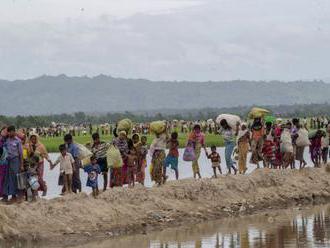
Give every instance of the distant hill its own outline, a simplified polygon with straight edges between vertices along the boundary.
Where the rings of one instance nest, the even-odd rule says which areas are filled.
[[[102,75],[95,77],[69,77],[65,75],[57,76],[42,76],[34,79],[10,81],[0,80],[1,93],[0,102],[0,115],[16,115],[70,113],[81,111],[92,113],[131,111],[144,111],[162,109],[186,109],[217,108],[253,105],[264,105],[324,103],[329,101],[330,91],[330,85],[320,81],[305,81],[287,82],[273,81],[269,82],[245,81],[241,80],[221,82],[156,82],[140,79],[125,79]]]

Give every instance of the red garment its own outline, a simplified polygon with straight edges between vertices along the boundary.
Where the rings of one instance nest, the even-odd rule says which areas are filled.
[[[263,146],[262,152],[263,152],[264,157],[268,157],[267,158],[272,160],[275,159],[275,145],[273,141],[269,140],[265,140]]]
[[[173,157],[179,157],[179,150],[178,152],[179,142],[176,140],[172,140],[172,138],[169,142],[169,154],[167,154]]]

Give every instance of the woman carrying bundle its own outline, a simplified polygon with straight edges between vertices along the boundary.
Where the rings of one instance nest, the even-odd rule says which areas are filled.
[[[251,151],[252,149],[251,163],[257,165],[257,168],[260,168],[259,162],[264,160],[263,159],[262,149],[263,147],[264,129],[263,125],[262,120],[261,118],[255,118],[251,127],[252,138],[251,139]]]
[[[234,163],[232,159],[232,154],[235,147],[235,136],[239,135],[238,134],[239,121],[237,124],[237,127],[235,133],[233,130],[229,125],[226,119],[222,119],[220,122],[221,129],[220,132],[223,135],[225,148],[225,155],[226,165],[228,170],[228,174],[231,174],[231,169],[233,169],[235,174],[237,174],[237,170],[234,165]]]
[[[39,163],[37,169],[38,177],[38,181],[40,186],[39,190],[43,192],[43,196],[46,196],[47,192],[47,185],[45,181],[44,180],[44,160],[46,160],[50,163],[51,162],[49,158],[48,153],[44,145],[39,141],[39,136],[34,133],[30,135],[30,137],[28,145],[28,156],[30,157],[37,156],[39,159]]]
[[[164,179],[164,174],[165,154],[166,147],[167,141],[167,134],[165,133],[156,133],[156,137],[153,141],[150,147],[150,154],[152,158],[152,162],[151,179],[153,181],[159,186],[166,181]]]
[[[116,136],[117,134],[115,130],[115,137],[113,141],[114,146],[119,150],[122,158],[123,164],[122,168],[121,166],[120,169],[120,173],[118,170],[112,171],[116,173],[111,173],[110,184],[111,187],[116,186],[120,186],[128,183],[127,172],[128,168],[127,163],[127,156],[129,152],[128,145],[127,135],[126,131],[121,130],[123,131],[119,131],[118,136],[117,138]]]
[[[247,127],[247,125],[246,123],[242,123],[239,130],[237,138],[238,156],[239,157],[238,161],[239,173],[244,175],[247,169],[247,155],[249,150],[250,144],[249,146],[250,138],[250,133]]]

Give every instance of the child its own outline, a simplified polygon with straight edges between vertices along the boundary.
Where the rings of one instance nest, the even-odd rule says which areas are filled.
[[[217,178],[216,168],[217,170],[217,167],[221,175],[222,173],[221,168],[220,163],[221,165],[221,158],[219,154],[216,150],[216,146],[212,145],[214,146],[211,146],[211,154],[208,154],[206,150],[206,154],[207,158],[211,160],[212,164],[213,171],[214,173],[214,177]]]
[[[39,156],[33,155],[28,159],[26,160],[26,164],[27,178],[29,178],[33,177],[38,178],[38,172],[39,160],[40,162]],[[38,197],[38,190],[32,185],[28,185],[27,192],[27,198],[28,202],[31,198],[32,201],[36,201]],[[39,184],[37,181],[35,183]]]
[[[178,150],[179,145],[178,138],[178,134],[177,132],[173,132],[171,135],[171,139],[168,140],[167,144],[169,148],[169,152],[165,160],[164,169],[164,182],[165,182],[167,178],[166,173],[166,167],[171,167],[171,169],[175,171],[176,180],[178,180],[179,179],[178,164],[179,151]]]
[[[144,185],[145,175],[145,170],[147,166],[147,161],[146,157],[148,153],[147,138],[146,136],[142,136],[141,138],[140,151],[140,165],[141,167],[139,172],[137,175],[137,181],[143,185]]]
[[[72,176],[75,168],[74,165],[75,161],[71,154],[67,152],[66,146],[63,144],[59,146],[59,150],[61,154],[57,159],[54,164],[51,164],[51,169],[52,169],[58,164],[60,164],[60,172],[63,177],[64,186],[64,190],[63,194],[65,194],[65,192],[72,193]]]
[[[86,185],[87,187],[91,187],[93,192],[93,197],[95,198],[97,197],[99,193],[98,184],[98,174],[102,173],[100,167],[97,162],[96,156],[92,156],[90,159],[91,164],[84,167],[84,171],[87,173],[88,173],[88,177]]]
[[[129,187],[135,186],[135,180],[136,172],[138,164],[138,158],[137,153],[132,140],[130,140],[128,141],[128,145],[129,151],[127,157],[127,162],[128,168],[127,173],[128,183]]]

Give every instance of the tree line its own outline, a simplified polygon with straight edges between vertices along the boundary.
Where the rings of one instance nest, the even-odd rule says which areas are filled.
[[[210,108],[183,110],[164,110],[145,112],[130,112],[95,114],[90,114],[82,112],[78,112],[70,114],[38,115],[32,115],[24,116],[20,115],[16,116],[8,116],[0,115],[0,125],[13,125],[26,128],[33,127],[45,127],[50,126],[52,122],[69,124],[73,125],[84,124],[91,124],[114,123],[124,118],[128,118],[136,122],[149,122],[155,120],[175,120],[201,120],[214,119],[219,113],[230,113],[238,115],[245,119],[252,106],[236,106],[238,107],[224,108]],[[284,118],[297,117],[330,116],[330,104],[325,103],[323,104],[302,104],[288,105],[266,106],[258,106],[271,110],[274,116]]]

